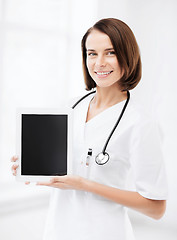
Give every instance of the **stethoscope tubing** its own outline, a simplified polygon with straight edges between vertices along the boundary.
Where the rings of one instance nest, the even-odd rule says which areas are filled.
[[[110,157],[108,153],[107,154],[106,149],[111,138],[119,123],[122,118],[127,106],[130,99],[130,94],[128,90],[127,93],[127,99],[121,112],[112,130],[107,139],[103,148],[102,152],[101,152],[96,156],[95,161],[98,165],[103,165],[107,163],[109,161]],[[76,102],[72,107],[73,110],[83,99],[84,99],[91,94],[96,93],[96,91],[93,91],[85,95]],[[101,160],[100,158],[101,156]],[[105,161],[104,159],[105,157]]]
[[[76,102],[72,107],[72,109],[73,109],[84,99],[88,96],[94,93],[96,93],[96,90],[92,91],[85,95]]]
[[[103,154],[105,154],[107,146],[112,136],[120,121],[123,116],[124,113],[130,99],[130,94],[128,90],[127,92],[127,99],[125,104],[116,123],[115,124],[110,134],[107,139],[102,151]]]

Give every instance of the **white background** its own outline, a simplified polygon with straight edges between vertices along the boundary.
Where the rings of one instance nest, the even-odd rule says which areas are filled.
[[[7,240],[14,239],[14,234],[21,240],[33,239],[37,240],[42,239],[42,235],[48,203],[49,190],[32,186],[25,186],[20,183],[16,183],[11,175],[10,169],[11,165],[10,158],[15,152],[15,137],[16,118],[15,113],[17,107],[56,107],[62,105],[71,98],[85,93],[82,72],[80,42],[84,32],[100,18],[111,17],[119,18],[127,23],[134,32],[140,47],[143,65],[143,76],[139,86],[131,92],[144,106],[150,113],[156,116],[163,130],[164,140],[163,147],[169,187],[169,196],[166,214],[160,221],[155,221],[131,210],[130,214],[137,239],[162,239],[177,240],[177,208],[176,204],[177,196],[177,190],[176,186],[177,178],[176,170],[177,166],[176,160],[177,152],[176,142],[177,130],[177,115],[176,111],[177,97],[176,91],[177,87],[176,67],[177,59],[177,0],[169,0],[84,0],[0,0],[0,239]]]

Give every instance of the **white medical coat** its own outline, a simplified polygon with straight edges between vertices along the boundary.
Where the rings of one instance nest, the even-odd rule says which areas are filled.
[[[146,198],[160,200],[166,199],[167,195],[167,187],[161,146],[161,142],[158,125],[151,119],[141,112],[136,106],[131,98],[126,110],[118,126],[112,136],[106,150],[110,156],[110,160],[104,165],[101,166],[95,163],[95,156],[102,151],[104,145],[126,101],[121,102],[105,110],[101,113],[90,120],[86,124],[86,119],[88,107],[93,95],[90,95],[79,103],[74,109],[73,126],[73,174],[78,175],[103,184],[120,189],[127,189],[127,182],[130,168],[133,174],[133,178],[135,189],[133,189]],[[54,189],[52,193],[48,217],[44,236],[44,240],[109,240],[134,240],[133,234],[127,213],[127,209],[121,205],[94,194],[82,191]],[[86,166],[86,159],[89,147],[93,152],[89,166]]]

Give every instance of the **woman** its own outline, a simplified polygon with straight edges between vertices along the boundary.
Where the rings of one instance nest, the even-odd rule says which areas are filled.
[[[54,240],[58,239],[67,240],[71,239],[84,240],[96,240],[100,239],[119,240],[133,240],[133,235],[126,208],[131,208],[155,219],[161,218],[165,212],[166,202],[166,184],[159,134],[157,124],[140,110],[136,106],[132,99],[129,100],[129,90],[133,89],[139,83],[141,76],[141,62],[139,49],[134,36],[129,27],[123,22],[117,19],[110,18],[100,20],[91,28],[87,31],[82,40],[83,67],[86,89],[89,90],[96,88],[96,92],[93,92],[79,102],[74,108],[73,175],[57,177],[52,178],[50,183],[38,183],[38,185],[43,185],[55,188],[52,193],[49,212],[44,239],[47,240]],[[132,169],[136,190],[130,192],[126,188],[126,183],[128,179],[128,174],[130,169]],[[15,175],[17,166],[14,165],[13,170]],[[106,141],[111,132],[109,142]],[[62,190],[67,188],[67,192]],[[98,155],[101,151],[101,157]],[[15,157],[12,161],[16,161]],[[118,123],[115,128],[115,123]]]

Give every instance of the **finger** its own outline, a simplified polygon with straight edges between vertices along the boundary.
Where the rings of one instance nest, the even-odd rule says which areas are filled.
[[[53,177],[55,178],[51,178],[50,181],[52,183],[58,182],[62,180],[61,179],[57,177]]]
[[[59,182],[51,183],[40,183],[42,182],[35,184],[39,186],[44,186],[56,188],[64,190],[62,189],[69,189],[69,187],[63,183]]]
[[[27,185],[29,185],[31,183],[28,181],[24,183]]]
[[[18,175],[17,174],[16,170],[15,172],[14,170],[12,174],[14,175],[12,176],[14,176]]]
[[[11,158],[11,162],[16,162],[18,160],[18,156],[14,156]]]
[[[63,187],[65,184],[61,182],[37,182],[36,185],[41,186],[45,186],[54,187],[63,188]]]
[[[20,165],[14,164],[11,168],[12,171],[16,170],[19,166]]]
[[[50,179],[50,182],[54,183],[55,182],[64,182],[66,179],[67,175],[63,175],[65,176],[60,176],[54,177]]]
[[[52,183],[48,182],[37,182],[36,185],[41,186],[52,186]]]
[[[20,166],[18,165],[14,165],[11,167],[12,173],[15,177],[17,173],[16,169]]]

